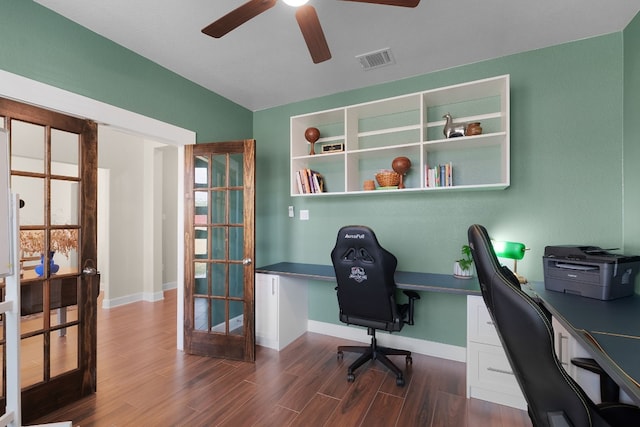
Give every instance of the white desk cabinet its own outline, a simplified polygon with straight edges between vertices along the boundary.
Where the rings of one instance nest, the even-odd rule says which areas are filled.
[[[467,398],[476,398],[525,410],[527,405],[502,347],[491,318],[481,296],[469,295],[467,299]]]
[[[307,331],[308,316],[307,285],[305,281],[276,275],[258,273],[255,277],[255,310],[256,344],[275,349],[279,351]]]

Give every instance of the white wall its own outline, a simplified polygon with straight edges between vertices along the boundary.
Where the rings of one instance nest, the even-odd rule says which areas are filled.
[[[177,285],[177,246],[183,242],[178,242],[178,235],[176,226],[178,219],[178,213],[174,195],[182,194],[182,189],[178,189],[178,181],[176,178],[178,174],[178,151],[173,147],[168,146],[162,149],[163,153],[163,189],[162,210],[163,214],[162,218],[163,226],[163,252],[162,256],[163,274],[162,278],[164,289],[175,288]]]
[[[106,211],[108,222],[103,241],[99,241],[99,250],[109,262],[101,267],[106,277],[102,284],[104,292],[103,307],[111,307],[141,300],[154,301],[163,299],[163,268],[165,252],[163,248],[176,244],[176,230],[177,210],[175,201],[176,185],[164,189],[164,181],[175,181],[175,174],[165,180],[165,152],[173,161],[172,169],[177,173],[177,149],[128,133],[100,125],[98,133],[98,149],[99,169],[108,171],[108,183],[100,184],[101,189],[106,187],[106,200],[100,199],[98,204],[109,204],[105,210],[99,207],[99,211]],[[166,262],[174,267],[173,288],[175,284],[176,247],[172,247],[168,252],[173,254],[173,260]],[[165,231],[162,218],[167,209],[173,222],[166,226],[170,229]],[[172,242],[164,242],[165,235],[171,238]]]

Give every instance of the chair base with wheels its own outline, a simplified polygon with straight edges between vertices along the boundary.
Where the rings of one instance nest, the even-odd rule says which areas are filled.
[[[365,363],[370,360],[378,360],[396,375],[396,384],[403,387],[405,383],[403,371],[394,364],[387,356],[400,355],[405,356],[406,365],[412,364],[412,359],[410,351],[378,346],[374,328],[368,328],[368,333],[371,337],[371,346],[339,346],[337,352],[338,359],[343,359],[343,352],[361,353],[361,356],[349,366],[347,373],[347,380],[352,383],[355,379],[354,371]]]

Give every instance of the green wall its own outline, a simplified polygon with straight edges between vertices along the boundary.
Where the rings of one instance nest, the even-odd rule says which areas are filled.
[[[624,142],[623,146],[624,172],[623,180],[624,196],[623,214],[624,218],[624,248],[627,253],[640,254],[640,191],[638,187],[640,180],[640,170],[637,166],[640,158],[640,129],[639,124],[640,110],[640,15],[639,13],[623,32],[624,40]]]
[[[0,69],[35,80],[197,132],[197,142],[251,138],[253,133],[252,126],[252,112],[167,70],[152,62],[72,22],[29,0],[2,0],[2,11],[0,15]]]
[[[351,223],[368,225],[374,228],[382,244],[399,258],[399,269],[450,274],[470,224],[480,223],[486,226],[494,238],[522,241],[530,248],[517,270],[531,280],[543,280],[541,256],[547,244],[593,244],[605,247],[623,247],[622,151],[623,147],[623,38],[621,32],[604,36],[469,65],[369,88],[342,93],[254,113],[254,136],[258,142],[257,264],[262,265],[285,260],[311,263],[330,264],[329,254],[340,226]],[[290,198],[289,193],[289,116],[296,115],[464,82],[504,74],[511,75],[511,187],[501,191],[374,194],[312,198]],[[404,329],[403,334],[461,346],[465,345],[466,324],[465,297],[456,295],[424,293],[416,317],[417,326]],[[339,324],[333,286],[314,281],[310,287],[309,310],[311,319]],[[310,221],[287,218],[287,205],[310,210]]]
[[[284,260],[330,264],[329,256],[338,227],[348,223],[368,224],[375,229],[382,244],[398,256],[400,269],[449,274],[471,223],[484,223],[495,238],[523,241],[530,248],[518,270],[532,280],[542,280],[541,258],[545,245],[574,243],[624,247],[626,251],[640,253],[640,225],[635,221],[640,211],[640,198],[633,186],[640,173],[634,166],[640,156],[636,124],[640,106],[640,24],[638,16],[625,31],[568,44],[487,61],[390,83],[292,104],[253,113],[73,23],[32,2],[21,0],[3,0],[3,12],[0,16],[0,65],[1,69],[195,131],[198,142],[256,137],[257,141],[257,266]],[[511,74],[511,187],[503,191],[414,193],[310,198],[289,197],[289,116],[424,90],[503,74]],[[465,302],[462,296],[426,293],[420,303],[416,326],[405,330],[403,334],[455,345],[465,345]],[[309,286],[311,319],[338,323],[334,286],[312,281]],[[288,205],[310,210],[310,220],[304,222],[286,217]]]

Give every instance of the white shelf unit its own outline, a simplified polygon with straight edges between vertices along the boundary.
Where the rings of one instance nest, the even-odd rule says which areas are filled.
[[[375,174],[382,169],[391,169],[391,162],[395,157],[404,156],[411,160],[412,166],[404,180],[406,188],[402,190],[376,190],[375,192],[394,192],[504,189],[510,185],[509,75],[495,77],[351,106],[290,117],[291,196],[322,196],[339,194],[372,193],[363,189],[363,181],[375,179]],[[442,116],[450,112],[456,123],[482,122],[483,134],[446,139],[442,132],[445,122]],[[449,187],[426,187],[425,168],[452,162],[454,186]],[[309,168],[321,174],[325,181],[325,192],[300,194],[296,178],[297,171]],[[318,127],[321,137],[315,145],[315,155],[309,155],[310,147],[303,134],[308,127]],[[322,153],[322,145],[344,143],[344,150],[339,152]]]

